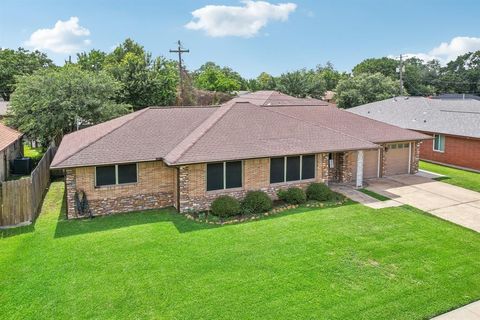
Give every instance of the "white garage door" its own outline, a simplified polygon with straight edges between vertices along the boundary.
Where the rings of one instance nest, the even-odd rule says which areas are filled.
[[[385,158],[385,168],[386,176],[388,176],[408,173],[409,159],[409,142],[399,143],[388,144],[386,153]]]

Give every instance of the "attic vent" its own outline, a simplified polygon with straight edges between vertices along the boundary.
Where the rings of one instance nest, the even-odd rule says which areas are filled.
[[[424,123],[428,122],[426,121],[428,120],[423,120]]]

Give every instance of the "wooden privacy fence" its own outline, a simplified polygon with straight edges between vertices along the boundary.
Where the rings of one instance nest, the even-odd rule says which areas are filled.
[[[56,151],[56,147],[50,147],[46,152],[38,164],[29,177],[12,181],[6,181],[2,183],[0,193],[0,226],[8,226],[21,224],[31,222],[35,220],[39,212],[43,197],[50,180],[50,164]]]

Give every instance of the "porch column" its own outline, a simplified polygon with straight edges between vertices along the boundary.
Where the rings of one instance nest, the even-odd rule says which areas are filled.
[[[364,154],[363,150],[358,150],[360,151],[357,151],[357,164],[356,177],[356,187],[359,188],[363,187],[363,170],[364,158]]]

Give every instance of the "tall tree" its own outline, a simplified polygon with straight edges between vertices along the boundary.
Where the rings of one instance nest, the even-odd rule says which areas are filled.
[[[105,52],[98,50],[94,49],[89,52],[85,52],[79,53],[77,55],[77,64],[84,70],[94,71],[98,71],[103,70],[105,62],[107,55]]]
[[[326,83],[324,79],[319,74],[312,70],[301,69],[296,71],[290,72],[285,73],[279,76],[276,81],[278,90],[286,94],[301,98],[308,97],[317,98],[321,98],[324,94],[326,90]]]
[[[31,74],[38,69],[47,68],[54,66],[53,62],[48,58],[46,54],[38,51],[31,52],[22,48],[17,50],[7,49],[0,49],[0,97],[8,101],[12,92],[14,91],[16,82],[15,78],[19,76]]]
[[[257,80],[259,88],[259,90],[275,90],[276,88],[277,87],[275,78],[271,75],[265,72],[263,72],[257,77],[256,81]]]
[[[104,63],[104,69],[111,74],[114,78],[122,83],[121,101],[131,105],[136,109],[140,109],[147,106],[158,105],[174,105],[177,92],[177,88],[179,81],[176,62],[160,57],[153,59],[150,53],[146,52],[144,47],[130,39],[126,39],[123,43],[118,46],[114,51],[106,56]]]
[[[368,103],[386,99],[395,96],[399,94],[399,88],[397,83],[389,77],[387,77],[380,73],[368,74],[370,73],[364,73],[357,76],[352,77],[340,81],[336,89],[336,101],[339,107],[344,108],[349,108]]]
[[[100,123],[126,113],[131,109],[130,105],[115,102],[122,85],[105,72],[82,71],[77,65],[67,65],[61,68],[36,71],[33,75],[23,76],[18,79],[17,88],[12,95],[10,112],[12,116],[7,119],[9,125],[17,128],[28,136],[39,140],[44,146],[66,134],[75,130],[80,121],[90,125]]]
[[[396,69],[399,64],[397,60],[391,58],[385,57],[380,58],[371,58],[364,60],[355,66],[352,71],[353,75],[355,76],[366,73],[369,74],[379,73],[385,76],[392,78],[396,78],[397,76]]]
[[[223,68],[219,66],[212,62],[207,62],[194,72],[194,83],[197,88],[205,90],[222,92],[229,93],[240,90],[246,89],[246,81],[236,72],[229,68],[225,67]]]
[[[479,51],[467,53],[458,57],[454,60],[449,62],[445,67],[441,69],[441,74],[436,84],[440,92],[451,93],[463,93],[480,94],[480,49]]]

